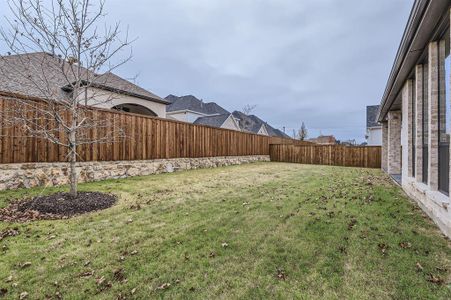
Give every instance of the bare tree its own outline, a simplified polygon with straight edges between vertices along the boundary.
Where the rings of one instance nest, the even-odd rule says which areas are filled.
[[[298,139],[302,141],[303,141],[307,138],[308,134],[308,131],[306,127],[304,122],[303,121],[301,127],[298,131]]]
[[[247,104],[242,108],[242,112],[246,115],[247,115],[251,114],[254,111],[257,106],[258,105],[253,105]]]
[[[121,34],[119,23],[109,27],[101,21],[105,18],[104,1],[78,0],[49,0],[46,4],[41,0],[10,0],[9,5],[14,18],[7,20],[9,27],[0,29],[1,38],[9,50],[8,55],[0,57],[0,77],[8,78],[10,83],[15,81],[21,85],[20,89],[12,83],[5,87],[12,92],[26,88],[29,96],[39,97],[41,101],[14,99],[14,112],[4,112],[0,117],[1,123],[20,127],[25,135],[45,139],[66,149],[69,168],[70,195],[76,198],[78,181],[76,167],[80,145],[109,142],[121,135],[120,129],[106,130],[94,137],[89,133],[94,129],[102,127],[111,129],[115,120],[102,120],[96,117],[96,113],[87,105],[100,106],[113,100],[118,94],[112,88],[116,76],[110,72],[131,59],[130,41],[127,33]],[[118,60],[114,58],[124,50],[128,51],[125,59]],[[42,52],[42,55],[28,55],[32,52]]]

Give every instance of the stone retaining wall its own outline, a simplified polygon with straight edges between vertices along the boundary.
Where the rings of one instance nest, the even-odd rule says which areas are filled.
[[[77,169],[79,176],[79,182],[86,182],[130,177],[164,173],[169,173],[181,170],[186,170],[204,168],[211,168],[270,160],[269,156],[265,155],[258,156],[239,156],[217,157],[195,158],[183,158],[139,161],[111,161],[81,162],[77,164]],[[37,186],[56,186],[68,183],[68,165],[65,163],[28,163],[24,164],[8,164],[0,165],[0,190],[36,187]]]

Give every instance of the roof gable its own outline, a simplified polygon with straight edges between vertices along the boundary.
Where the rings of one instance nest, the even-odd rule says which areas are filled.
[[[260,128],[257,133],[263,135],[267,135],[267,136],[269,135],[267,130],[265,124],[262,124]]]
[[[172,95],[168,95],[165,99],[172,104],[168,105],[166,110],[167,112],[184,111],[191,111],[196,112],[207,115],[215,115],[230,114],[229,112],[220,106],[216,103],[212,102],[205,103],[201,100],[192,95],[188,95],[179,97]]]

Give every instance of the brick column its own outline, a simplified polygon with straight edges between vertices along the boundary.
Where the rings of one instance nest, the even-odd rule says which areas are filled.
[[[403,142],[403,153],[402,157],[405,158],[402,165],[404,166],[403,176],[413,177],[414,173],[412,161],[413,161],[413,153],[414,153],[412,145],[413,141],[413,128],[414,128],[413,124],[414,120],[413,111],[412,101],[413,95],[413,80],[407,80],[404,85],[401,95],[402,95],[403,115],[403,123],[404,131],[400,134],[405,134]]]
[[[415,117],[416,131],[416,148],[415,155],[416,153],[415,162],[415,176],[417,182],[423,182],[423,145],[422,141],[423,137],[423,114],[422,116],[423,110],[423,65],[417,65],[415,69],[415,81],[414,85],[416,98],[416,113]]]
[[[390,111],[388,114],[388,174],[401,174],[401,120],[402,122],[401,115],[401,111]]]
[[[428,184],[430,189],[434,191],[438,189],[438,101],[439,91],[438,70],[439,66],[438,61],[438,42],[431,42],[428,47],[428,103],[429,125],[428,142],[429,146],[428,169]]]
[[[383,171],[388,172],[388,122],[386,121],[382,123],[382,167],[381,165]]]

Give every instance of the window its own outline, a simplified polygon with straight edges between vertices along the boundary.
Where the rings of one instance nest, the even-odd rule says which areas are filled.
[[[439,190],[445,194],[449,194],[449,151],[451,127],[451,113],[450,90],[449,92],[450,84],[450,71],[451,63],[449,42],[449,29],[445,35],[445,57],[439,55],[439,61],[440,67],[438,68],[439,88],[438,114],[439,134],[439,167],[438,171],[439,179]]]
[[[423,99],[422,105],[422,146],[422,182],[427,184],[428,180],[428,155],[429,151],[428,146],[428,132],[429,128],[428,105],[428,65],[424,63],[423,67],[422,78],[423,85],[422,92],[422,101]]]

